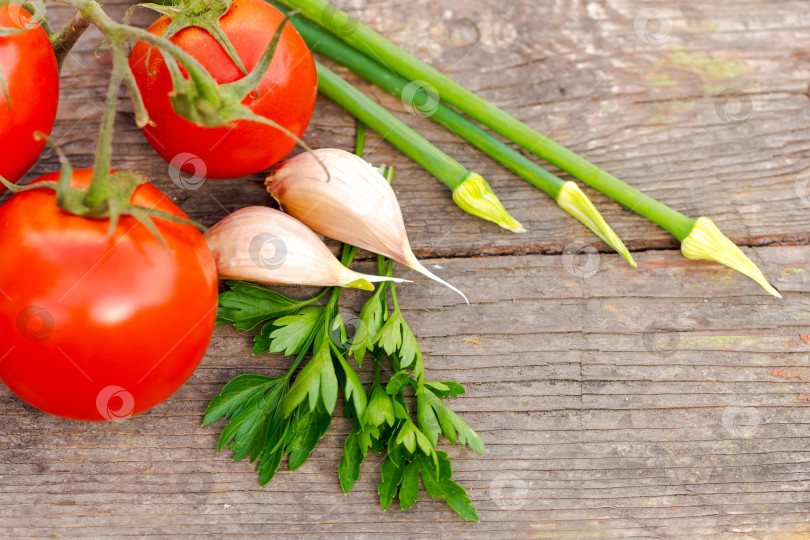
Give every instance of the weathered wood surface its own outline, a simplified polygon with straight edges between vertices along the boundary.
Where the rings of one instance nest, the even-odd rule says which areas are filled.
[[[262,490],[251,465],[214,453],[219,426],[199,427],[204,404],[232,377],[243,372],[276,372],[287,363],[280,357],[251,358],[249,336],[220,328],[200,369],[172,399],[140,417],[113,424],[81,424],[41,415],[0,387],[0,535],[101,537],[165,535],[325,535],[354,538],[399,532],[419,537],[520,538],[646,537],[797,538],[810,536],[808,443],[810,374],[806,336],[810,331],[810,232],[807,116],[810,18],[804,2],[650,2],[609,0],[500,3],[495,0],[446,3],[401,0],[364,3],[354,14],[528,122],[685,213],[710,216],[758,262],[786,297],[781,302],[768,297],[753,283],[717,265],[685,261],[665,233],[600,196],[595,201],[635,253],[640,269],[633,271],[612,254],[559,255],[569,243],[580,241],[603,247],[545,197],[423,119],[408,115],[398,101],[364,86],[376,98],[489,180],[530,232],[513,236],[456,210],[443,186],[373,136],[369,159],[398,166],[398,190],[414,246],[448,279],[470,294],[470,308],[451,293],[427,283],[402,288],[401,300],[435,378],[459,379],[469,390],[453,404],[487,442],[486,458],[447,444],[458,478],[479,508],[482,524],[466,524],[442,504],[422,497],[413,510],[381,512],[375,499],[379,460],[370,459],[354,492],[342,495],[335,473],[347,424],[338,417],[309,462],[296,473],[283,472]],[[152,152],[126,112],[117,121],[115,166],[147,173],[194,217],[211,224],[239,206],[269,202],[260,178],[207,182],[194,192],[171,183],[166,164]],[[66,66],[56,138],[77,166],[89,166],[109,60],[91,33],[82,40]],[[312,146],[351,146],[354,122],[331,103],[321,102],[307,137]],[[640,35],[634,29],[639,12],[654,6],[666,15]],[[727,104],[716,96],[729,87],[747,92],[740,102]],[[55,170],[55,157],[47,153],[30,176]],[[347,296],[346,313],[358,310],[362,296]]]

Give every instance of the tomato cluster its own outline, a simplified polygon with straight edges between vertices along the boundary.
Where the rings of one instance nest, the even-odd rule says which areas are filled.
[[[113,420],[141,413],[167,399],[187,380],[203,358],[215,326],[218,288],[215,261],[201,234],[180,209],[159,190],[146,182],[135,188],[127,204],[156,213],[153,231],[141,217],[125,214],[111,226],[110,215],[101,218],[69,211],[57,195],[59,172],[32,181],[50,186],[16,192],[0,208],[0,378],[17,396],[42,411],[67,418],[96,421]],[[246,119],[221,127],[202,127],[185,120],[173,110],[169,97],[173,82],[160,52],[139,41],[131,53],[130,64],[151,120],[142,131],[159,154],[171,165],[177,156],[197,155],[208,178],[236,177],[256,173],[277,163],[291,150],[296,141],[275,128]],[[0,175],[12,184],[22,178],[41,153],[45,141],[35,133],[50,134],[56,114],[59,89],[58,62],[47,34],[22,7],[13,4],[0,7],[0,28],[18,30],[0,34]],[[304,133],[314,108],[318,82],[314,62],[300,35],[290,26],[284,29],[270,67],[256,89],[242,102],[256,115],[264,116],[298,136]],[[259,0],[235,0],[219,23],[248,71],[254,68],[283,17],[278,10]],[[171,41],[197,59],[217,83],[233,82],[244,75],[209,32],[191,25],[172,36]],[[93,180],[92,169],[72,170],[71,187],[86,190]],[[170,23],[164,15],[148,29],[161,36]],[[199,164],[185,160],[200,175]]]

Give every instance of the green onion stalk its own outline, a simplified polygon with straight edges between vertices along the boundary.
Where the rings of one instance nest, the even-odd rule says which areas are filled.
[[[690,218],[650,197],[556,142],[538,132],[405,51],[358,21],[351,18],[330,3],[323,0],[279,0],[287,7],[299,9],[304,16],[334,34],[344,42],[384,64],[392,71],[409,80],[422,81],[434,87],[442,100],[503,136],[593,187],[673,234],[681,243],[681,251],[687,258],[713,260],[737,270],[753,279],[774,296],[781,297],[779,293],[767,280],[757,266],[706,217]]]
[[[524,232],[523,226],[507,212],[488,183],[481,175],[471,172],[458,162],[440,150],[389,112],[323,65],[317,62],[319,92],[336,102],[363,123],[375,131],[445,184],[453,192],[453,199],[459,207],[471,214],[493,222],[513,232]]]
[[[413,102],[418,98],[424,99],[431,118],[478,148],[510,170],[553,198],[560,207],[580,221],[608,245],[622,255],[632,267],[637,266],[625,245],[604,219],[590,200],[580,189],[575,182],[563,180],[540,166],[438,100],[429,95],[424,88],[418,88],[410,98]],[[355,49],[345,44],[330,34],[300,18],[292,18],[292,23],[313,50],[337,62],[398,98],[404,98],[405,94],[414,90],[413,85]]]

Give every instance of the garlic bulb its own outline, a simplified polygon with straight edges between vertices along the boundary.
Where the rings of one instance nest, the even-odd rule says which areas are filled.
[[[354,154],[338,149],[319,149],[297,155],[278,166],[266,180],[267,189],[279,203],[284,211],[302,222],[317,233],[385,256],[403,264],[448,287],[466,299],[463,293],[429,271],[417,260],[410,247],[400,207],[392,188],[377,168]]]
[[[366,290],[373,290],[372,282],[392,281],[403,282],[398,279],[361,274],[343,266],[318,236],[298,220],[275,209],[264,207],[247,207],[234,212],[212,227],[204,236],[214,256],[220,278],[242,280],[271,284],[353,287]]]

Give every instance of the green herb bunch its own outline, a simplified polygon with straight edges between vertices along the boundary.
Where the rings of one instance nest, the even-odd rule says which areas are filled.
[[[338,470],[341,487],[347,494],[359,478],[361,466],[369,450],[384,453],[378,490],[381,506],[386,510],[397,496],[402,509],[411,508],[417,499],[420,479],[428,495],[443,500],[463,518],[478,522],[478,516],[464,488],[452,480],[452,464],[446,453],[438,450],[440,434],[452,443],[464,444],[484,455],[483,439],[443,401],[465,392],[457,381],[426,381],[423,354],[399,307],[394,283],[382,283],[362,308],[351,338],[339,311],[340,287],[327,288],[314,298],[300,302],[260,286],[243,282],[228,282],[230,290],[221,294],[217,321],[246,331],[262,327],[254,339],[253,354],[280,353],[295,358],[286,373],[280,377],[246,374],[233,378],[207,406],[203,426],[224,418],[230,419],[219,439],[217,451],[229,445],[237,461],[248,457],[256,463],[262,487],[267,484],[278,470],[286,453],[290,471],[302,466],[330,425],[339,394],[343,394],[345,415],[354,425],[344,444],[344,453]],[[360,367],[368,355],[374,362],[374,380],[367,392],[352,364]],[[340,262],[349,267],[358,249],[345,244]],[[391,277],[393,262],[378,255],[378,272]],[[416,403],[415,419],[407,402]],[[325,306],[318,303],[328,296]],[[389,181],[393,170],[387,169]],[[309,360],[298,370],[307,356]]]

